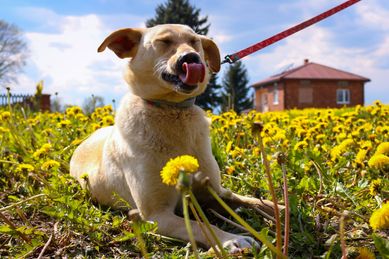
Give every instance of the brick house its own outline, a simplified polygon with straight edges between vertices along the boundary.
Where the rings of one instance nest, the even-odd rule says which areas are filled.
[[[255,109],[261,112],[283,110],[297,108],[299,109],[312,107],[317,108],[333,108],[347,106],[364,105],[364,84],[370,81],[370,79],[348,72],[343,71],[316,63],[310,62],[306,58],[303,65],[286,71],[263,80],[252,85],[255,91],[255,102],[254,100]]]

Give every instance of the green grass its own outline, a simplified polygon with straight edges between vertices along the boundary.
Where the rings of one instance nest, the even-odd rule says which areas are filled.
[[[222,171],[223,185],[240,194],[270,198],[269,190],[260,153],[252,133],[253,121],[260,121],[265,125],[262,133],[278,199],[282,201],[282,171],[275,158],[276,153],[281,152],[286,155],[286,166],[291,214],[289,258],[338,258],[342,257],[341,240],[345,243],[350,258],[356,257],[361,247],[366,247],[378,257],[385,258],[388,234],[388,229],[373,230],[369,224],[370,215],[389,199],[389,164],[377,164],[371,159],[377,154],[380,144],[389,142],[389,107],[378,103],[373,106],[331,110],[319,110],[313,109],[261,114],[253,112],[240,116],[232,112],[211,116],[213,121],[211,131],[213,151]],[[69,108],[65,113],[38,113],[24,110],[20,107],[0,108],[0,257],[20,257],[37,258],[43,250],[43,256],[117,257],[122,258],[141,256],[141,246],[137,237],[140,232],[149,255],[157,254],[164,258],[183,258],[188,250],[185,242],[156,235],[156,224],[149,222],[133,223],[127,216],[127,212],[110,210],[92,202],[90,195],[80,188],[79,184],[69,176],[69,160],[76,146],[95,130],[113,124],[113,113],[110,107],[100,108],[89,116],[84,115],[78,107]],[[275,243],[274,224],[264,219],[252,210],[242,208],[238,213],[257,231],[266,232],[269,239]],[[240,232],[236,228],[210,215],[210,221],[229,231]],[[263,248],[255,257],[273,256],[268,249]],[[213,257],[201,249],[200,256],[204,258]],[[389,150],[385,150],[384,155],[389,156]],[[342,215],[346,215],[342,227]]]

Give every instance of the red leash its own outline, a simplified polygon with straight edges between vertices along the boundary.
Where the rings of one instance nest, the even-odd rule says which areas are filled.
[[[222,63],[222,64],[227,63],[231,64],[242,58],[255,52],[287,37],[326,18],[346,8],[362,0],[349,0],[325,12],[314,17],[295,26],[281,32],[262,41],[240,51],[230,55],[227,55]]]

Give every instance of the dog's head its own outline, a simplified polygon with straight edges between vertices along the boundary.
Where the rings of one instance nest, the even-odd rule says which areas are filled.
[[[106,47],[110,48],[119,58],[131,58],[128,67],[125,78],[132,89],[133,93],[145,99],[153,99],[164,100],[172,102],[180,102],[191,97],[201,94],[205,89],[212,72],[218,72],[220,69],[220,54],[218,48],[214,42],[208,38],[197,34],[188,26],[175,24],[167,24],[145,29],[133,29],[129,28],[116,31],[109,35],[98,48],[98,52],[104,51]]]

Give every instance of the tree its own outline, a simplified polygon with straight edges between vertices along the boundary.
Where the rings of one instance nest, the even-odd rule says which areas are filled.
[[[213,74],[206,89],[203,94],[199,95],[196,100],[196,104],[202,108],[206,110],[210,110],[212,111],[217,108],[220,108],[221,102],[222,104],[221,90],[222,86],[221,85],[217,83],[217,74]]]
[[[238,113],[240,113],[245,110],[252,108],[253,104],[252,96],[251,98],[250,93],[250,89],[248,85],[248,80],[247,71],[243,64],[239,61],[231,65],[226,72],[222,84],[223,89],[222,92],[222,96],[223,102],[222,109],[223,111],[234,110]]]
[[[91,95],[91,97],[86,98],[83,102],[83,110],[85,114],[89,114],[93,113],[96,108],[104,106],[104,98],[100,96]]]
[[[25,60],[27,56],[27,49],[26,44],[22,38],[22,35],[18,28],[14,25],[9,24],[1,19],[0,21],[0,83],[4,88],[9,83],[16,80],[17,71],[18,73],[25,63]]]
[[[167,0],[167,2],[163,4],[158,5],[156,9],[156,13],[155,17],[146,21],[146,26],[151,27],[160,24],[166,24],[170,23],[183,24],[187,25],[193,29],[197,33],[203,35],[207,35],[209,28],[210,24],[207,24],[208,20],[207,16],[200,18],[200,12],[201,10],[190,4],[188,0]],[[206,109],[213,110],[221,105],[221,98],[219,93],[220,85],[217,84],[215,75],[214,77],[213,75],[204,93],[197,97],[196,102],[201,108]]]
[[[200,18],[200,10],[191,5],[188,0],[169,0],[164,4],[157,5],[155,17],[146,21],[146,27],[152,27],[159,24],[167,24],[171,23],[188,25],[190,27],[197,33],[203,35],[207,35],[210,24],[206,25],[208,17]]]

